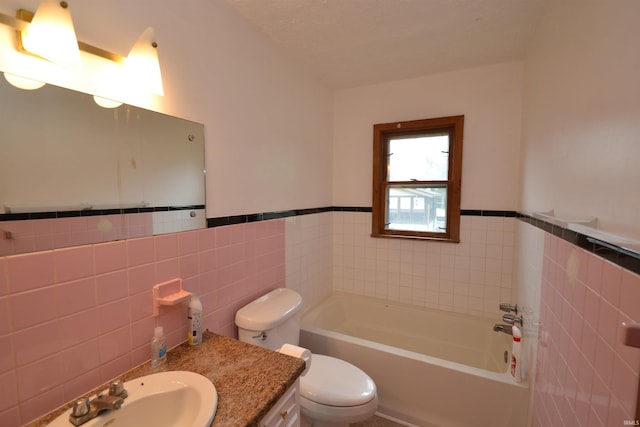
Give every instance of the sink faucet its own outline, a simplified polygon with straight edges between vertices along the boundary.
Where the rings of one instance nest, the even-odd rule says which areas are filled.
[[[493,330],[497,332],[501,332],[505,333],[509,335],[512,335],[512,326],[510,325],[499,324],[495,324],[493,328]]]
[[[120,408],[128,394],[121,380],[117,380],[110,384],[108,395],[99,394],[92,400],[86,397],[75,402],[71,413],[69,416],[69,420],[74,426],[78,426],[96,417],[102,412],[106,410],[116,410]]]

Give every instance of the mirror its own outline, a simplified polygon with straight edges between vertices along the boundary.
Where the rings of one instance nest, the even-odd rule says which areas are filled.
[[[93,96],[50,85],[34,91],[17,89],[0,77],[0,117],[1,123],[0,143],[0,256],[202,228],[206,227],[205,202],[204,125],[124,104],[112,109],[103,108],[94,103]]]

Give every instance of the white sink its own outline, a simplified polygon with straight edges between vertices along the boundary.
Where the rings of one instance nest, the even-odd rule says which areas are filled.
[[[101,412],[98,416],[84,423],[81,427],[114,427],[137,426],[172,427],[209,427],[213,420],[217,409],[218,397],[216,388],[206,377],[192,372],[184,371],[168,371],[137,378],[123,383],[129,395],[119,409]],[[70,409],[54,420],[48,427],[74,427],[69,420]],[[108,389],[103,394],[108,395]]]

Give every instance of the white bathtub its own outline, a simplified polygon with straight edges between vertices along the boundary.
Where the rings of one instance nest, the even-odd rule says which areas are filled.
[[[343,292],[334,292],[329,298],[303,315],[300,344],[313,352],[338,357],[360,367],[372,377],[378,388],[380,413],[419,426],[466,427],[523,427],[527,426],[528,388],[523,384],[516,384],[507,371],[511,344],[510,336],[492,330],[494,322],[490,319],[422,308]]]

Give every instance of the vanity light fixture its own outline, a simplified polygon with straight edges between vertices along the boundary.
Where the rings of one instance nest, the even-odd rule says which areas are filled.
[[[22,45],[25,51],[39,56],[59,65],[76,67],[81,65],[79,48],[68,4],[64,1],[52,0],[42,0],[26,30],[19,33]]]
[[[79,67],[81,63],[80,50],[103,58],[122,65],[125,71],[124,79],[130,81],[133,88],[143,88],[160,96],[164,95],[154,30],[148,27],[138,39],[126,58],[116,54],[88,44],[76,39],[70,12],[67,2],[56,0],[42,0],[35,14],[22,9],[18,10],[16,18],[0,13],[0,24],[5,24],[17,30],[17,45],[20,52],[38,56],[63,67]],[[28,85],[18,83],[17,87],[24,88],[28,86],[32,89],[41,82],[35,82]],[[4,76],[13,85],[18,79],[12,77]],[[21,80],[31,80],[22,76]]]
[[[4,74],[5,80],[11,84],[11,85],[20,89],[27,90],[35,90],[43,87],[46,83],[13,74],[5,72]]]

